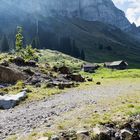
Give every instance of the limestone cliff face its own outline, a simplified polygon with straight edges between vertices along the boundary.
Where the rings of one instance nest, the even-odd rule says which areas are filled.
[[[29,14],[33,16],[34,17],[39,18],[42,16],[61,16],[72,17],[81,18],[85,20],[92,21],[99,21],[114,25],[124,30],[126,30],[132,26],[125,16],[124,12],[116,8],[112,1],[113,0],[27,0],[1,0],[0,3],[0,12],[2,13],[6,12],[9,14],[15,15],[17,16],[18,14],[21,15]]]

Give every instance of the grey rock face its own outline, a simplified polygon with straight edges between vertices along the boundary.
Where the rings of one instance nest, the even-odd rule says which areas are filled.
[[[20,16],[21,15],[32,15],[32,17],[39,18],[43,16],[47,17],[48,16],[61,16],[72,17],[81,18],[85,20],[92,21],[99,21],[114,25],[124,30],[126,30],[131,27],[131,25],[127,18],[125,16],[124,12],[115,7],[115,6],[111,0],[70,0],[72,1],[66,0],[34,0],[27,0],[29,1],[21,0],[10,0],[4,1],[6,0],[1,0],[0,5],[0,13],[2,13],[6,12],[9,14],[15,15],[17,16],[17,10]],[[16,13],[13,12],[15,12],[16,10]]]
[[[7,83],[13,83],[18,81],[19,80],[25,80],[26,78],[26,76],[21,72],[15,69],[9,68],[10,67],[5,67],[1,65],[0,66],[0,82],[4,83],[2,82]]]

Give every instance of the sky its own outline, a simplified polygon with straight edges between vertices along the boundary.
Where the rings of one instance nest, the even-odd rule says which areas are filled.
[[[125,12],[126,16],[129,20],[132,24],[133,22],[138,26],[140,26],[140,0],[113,0],[114,3],[117,7]]]

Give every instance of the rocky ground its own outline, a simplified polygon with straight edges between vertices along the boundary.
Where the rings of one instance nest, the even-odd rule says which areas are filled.
[[[139,82],[125,81],[121,81],[117,80],[112,82],[106,81],[107,82],[100,85],[98,85],[92,84],[85,89],[81,87],[82,88],[76,88],[70,89],[64,93],[63,94],[55,95],[45,99],[38,101],[31,102],[27,104],[21,105],[18,106],[13,109],[5,110],[0,110],[0,138],[1,140],[5,139],[11,135],[18,134],[19,136],[23,136],[26,135],[34,130],[40,131],[45,129],[48,130],[56,130],[58,127],[59,122],[63,122],[65,120],[74,120],[74,119],[79,117],[83,118],[87,118],[90,117],[90,113],[95,113],[98,109],[98,112],[106,112],[109,110],[109,106],[99,105],[103,100],[108,101],[109,101],[125,93],[133,91],[140,91],[140,89]],[[80,121],[75,123],[76,124],[70,127],[74,128],[79,127]],[[92,108],[87,109],[90,105]],[[94,108],[92,106],[93,104]]]

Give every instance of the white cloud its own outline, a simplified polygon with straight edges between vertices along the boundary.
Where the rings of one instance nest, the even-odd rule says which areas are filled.
[[[125,2],[125,0],[113,0],[115,4],[124,4]]]
[[[140,0],[113,0],[113,1],[117,7],[118,7],[123,10],[125,11],[127,17],[130,21],[131,23],[134,22],[136,23],[136,25],[140,26]]]

